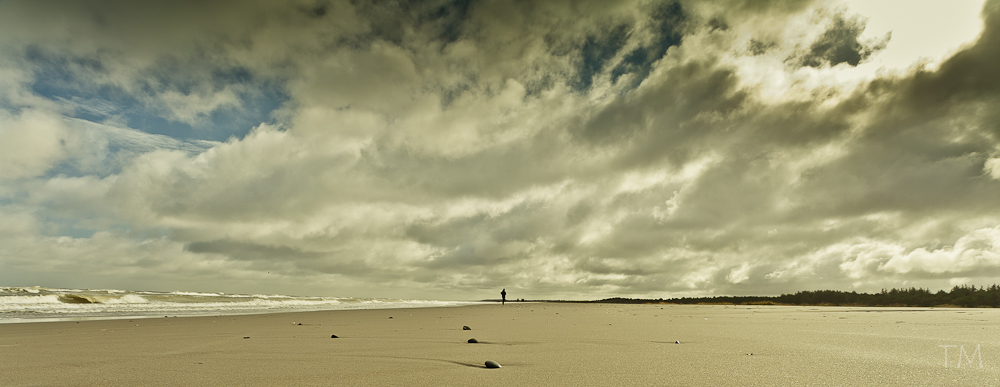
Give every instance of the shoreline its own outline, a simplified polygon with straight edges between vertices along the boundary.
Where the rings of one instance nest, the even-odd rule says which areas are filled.
[[[967,384],[996,385],[1000,380],[1000,344],[995,341],[1000,310],[986,309],[871,308],[782,306],[577,304],[526,302],[447,307],[314,311],[242,315],[11,324],[0,324],[0,372],[9,386],[64,385],[222,385],[419,385],[551,385],[555,386],[606,385],[774,385],[830,384],[939,385]],[[955,366],[960,357],[959,347],[976,362]],[[500,369],[485,369],[487,359],[503,365]],[[946,368],[943,345],[953,345]]]
[[[381,308],[360,308],[338,309],[308,310],[266,310],[237,313],[209,313],[165,315],[167,316],[151,315],[94,316],[39,318],[31,318],[18,320],[10,319],[0,319],[0,325],[9,324],[49,323],[68,322],[157,319],[172,318],[222,318],[236,316],[276,315],[295,313],[315,313],[349,311],[416,309],[457,308],[479,305],[495,305],[490,299],[481,301],[456,301],[464,304],[442,306],[438,305],[430,306],[396,306]],[[714,306],[739,308],[744,307],[830,308],[843,308],[904,311],[909,309],[944,310],[975,310],[979,309],[996,310],[1000,309],[989,307],[965,307],[953,305],[920,306],[906,305],[881,305],[877,306],[814,304],[801,305],[772,303],[768,304],[689,303],[652,302],[644,303],[589,301],[561,300],[527,300],[508,303],[515,305],[540,304],[598,305],[673,306]],[[495,301],[496,306],[502,306],[499,301]]]
[[[448,308],[477,305],[483,304],[480,302],[468,301],[454,301],[457,305],[407,306],[392,306],[380,308],[353,308],[331,309],[282,309],[247,311],[237,311],[230,313],[178,313],[174,311],[166,311],[167,315],[125,315],[91,316],[46,317],[19,319],[0,319],[0,325],[9,324],[20,324],[50,322],[67,322],[92,321],[143,319],[182,318],[210,317],[245,316],[274,314],[303,313],[360,310],[382,310],[405,309]]]

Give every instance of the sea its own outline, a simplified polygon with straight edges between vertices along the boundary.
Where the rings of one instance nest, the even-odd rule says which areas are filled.
[[[0,323],[97,320],[166,317],[257,314],[287,312],[357,309],[382,309],[456,306],[478,304],[478,302],[373,298],[348,298],[250,294],[236,294],[176,291],[172,292],[119,290],[113,289],[66,289],[34,286],[30,287],[0,287]]]

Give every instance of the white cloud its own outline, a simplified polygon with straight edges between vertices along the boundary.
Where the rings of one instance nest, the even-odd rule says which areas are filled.
[[[136,157],[143,154],[159,150],[172,150],[181,151],[194,156],[220,143],[202,140],[181,140],[163,135],[146,133],[135,129],[109,124],[102,124],[75,118],[64,118],[63,123],[76,140],[76,145],[65,157],[83,174],[92,174],[102,176],[116,174]]]
[[[896,255],[882,265],[881,270],[900,273],[922,272],[939,274],[946,273],[974,274],[981,271],[994,272],[1000,267],[1000,228],[995,227],[977,230],[958,239],[952,246],[936,249],[917,248],[905,254]]]
[[[226,89],[216,92],[201,94],[184,94],[170,89],[158,96],[157,102],[162,103],[168,110],[170,119],[194,125],[206,120],[213,111],[224,109],[235,109],[241,107],[240,98],[230,89]]]
[[[894,257],[899,255],[904,249],[899,246],[891,243],[887,243],[872,241],[862,243],[854,244],[839,245],[826,249],[825,253],[837,256],[833,259],[839,259],[843,261],[839,266],[842,271],[849,277],[853,279],[861,279],[872,275],[872,272]]]
[[[982,29],[982,22],[978,15],[983,8],[984,0],[967,0],[942,2],[924,1],[915,6],[913,2],[905,0],[879,1],[875,2],[869,1],[849,0],[845,2],[851,11],[860,13],[868,17],[866,35],[881,36],[888,32],[892,32],[892,39],[886,49],[877,55],[867,67],[874,69],[881,67],[905,69],[919,61],[927,61],[929,65],[934,66],[952,54],[962,46],[973,42]],[[933,24],[936,28],[926,28]]]
[[[15,116],[5,115],[0,115],[0,180],[33,177],[43,174],[57,162],[65,157],[74,140],[59,116],[41,111],[35,110],[26,110]]]
[[[984,164],[984,172],[988,173],[993,179],[1000,180],[1000,158],[991,158],[986,160]]]
[[[736,284],[741,283],[746,281],[750,278],[749,273],[752,268],[748,263],[743,263],[742,265],[736,268],[732,269],[726,278],[729,282]]]

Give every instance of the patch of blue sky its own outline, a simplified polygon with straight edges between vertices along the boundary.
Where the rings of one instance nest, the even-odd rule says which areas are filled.
[[[452,0],[430,12],[429,19],[441,22],[439,38],[448,44],[456,41],[461,37],[463,25],[467,18],[472,1],[470,0]]]
[[[651,38],[626,52],[622,51],[633,37],[631,30],[636,26],[623,24],[586,37],[580,47],[580,58],[577,64],[577,75],[571,86],[576,90],[585,92],[591,88],[594,78],[608,74],[612,83],[617,83],[622,76],[630,74],[628,89],[634,89],[649,75],[655,62],[662,58],[670,47],[679,45],[682,41],[685,24],[688,22],[688,16],[682,6],[676,2],[664,2],[654,7],[650,15],[652,20],[651,31]]]
[[[233,136],[240,140],[254,128],[262,123],[274,124],[275,120],[272,114],[284,105],[290,98],[280,87],[270,83],[256,83],[252,93],[241,93],[241,109],[222,109],[211,112],[210,119],[209,136],[196,137],[201,140],[223,141]]]
[[[173,230],[164,227],[136,228],[129,225],[117,223],[107,224],[106,220],[97,220],[85,217],[69,217],[51,213],[41,216],[40,221],[41,226],[39,230],[42,236],[53,237],[91,238],[95,233],[100,231],[116,233],[122,235],[126,235],[135,240],[155,239],[171,235]]]
[[[241,139],[254,127],[263,123],[273,123],[272,113],[289,99],[279,88],[261,83],[261,89],[236,94],[240,99],[240,107],[224,107],[211,111],[206,118],[194,123],[182,122],[167,118],[166,114],[128,94],[117,91],[110,92],[103,90],[93,95],[69,95],[76,100],[73,117],[95,122],[120,121],[129,127],[151,134],[158,134],[180,139],[193,140],[224,141],[232,137]],[[53,93],[45,94],[39,93],[45,97],[65,100],[66,96]]]
[[[40,230],[43,236],[56,237],[65,236],[75,238],[91,238],[98,230],[86,227],[79,224],[79,219],[62,217],[47,216],[40,220],[43,226]]]
[[[627,25],[620,25],[603,34],[588,36],[585,40],[581,48],[581,57],[577,74],[577,79],[572,86],[577,90],[582,91],[589,90],[592,85],[594,77],[601,73],[607,62],[615,56],[626,43],[629,35]]]
[[[627,74],[633,74],[629,88],[635,88],[649,75],[655,62],[662,58],[670,47],[679,45],[682,41],[684,24],[688,22],[688,16],[680,4],[675,2],[667,2],[659,5],[651,15],[653,22],[653,29],[654,37],[649,44],[635,48],[628,52],[616,66],[612,69],[610,74],[612,83],[617,82],[620,77]]]
[[[89,175],[103,177],[119,173],[122,167],[132,159],[142,154],[158,150],[172,150],[181,151],[193,156],[219,144],[215,141],[191,139],[179,139],[164,135],[147,133],[137,130],[75,118],[67,118],[64,123],[76,133],[76,137],[82,144],[73,156],[62,161],[48,170],[43,177],[48,178],[59,176],[77,177]]]
[[[98,60],[62,57],[36,49],[26,52],[26,59],[33,65],[35,78],[30,87],[34,93],[67,106],[71,117],[96,122],[116,122],[144,132],[188,140],[224,141],[233,137],[241,139],[257,125],[274,122],[273,113],[290,99],[278,82],[259,79],[247,70],[239,67],[209,70],[204,77],[185,73],[185,66],[169,61],[155,69],[149,71],[149,78],[131,92],[113,84],[99,84],[95,82],[105,70]],[[162,92],[172,91],[186,95],[206,87],[214,92],[229,87],[238,99],[238,104],[220,106],[199,119],[187,122],[173,119],[156,100]],[[200,65],[191,71],[200,74],[205,65]]]

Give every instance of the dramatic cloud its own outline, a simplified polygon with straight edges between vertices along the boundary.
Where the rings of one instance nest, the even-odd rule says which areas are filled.
[[[329,295],[480,299],[506,287],[514,298],[770,294],[820,288],[868,291],[886,287],[945,287],[962,283],[991,284],[1000,278],[1000,147],[1000,4],[984,4],[981,35],[938,63],[915,57],[910,68],[870,68],[870,61],[893,46],[892,35],[866,35],[866,17],[833,2],[466,2],[363,2],[311,1],[178,4],[171,2],[5,2],[0,5],[0,278],[3,284]]]
[[[808,50],[801,59],[801,65],[816,67],[826,64],[835,65],[846,63],[852,66],[856,66],[877,51],[884,49],[891,36],[891,33],[886,35],[883,39],[866,44],[859,42],[859,37],[865,28],[864,21],[859,19],[847,20],[841,14],[833,17],[832,24],[816,41],[811,44]]]

